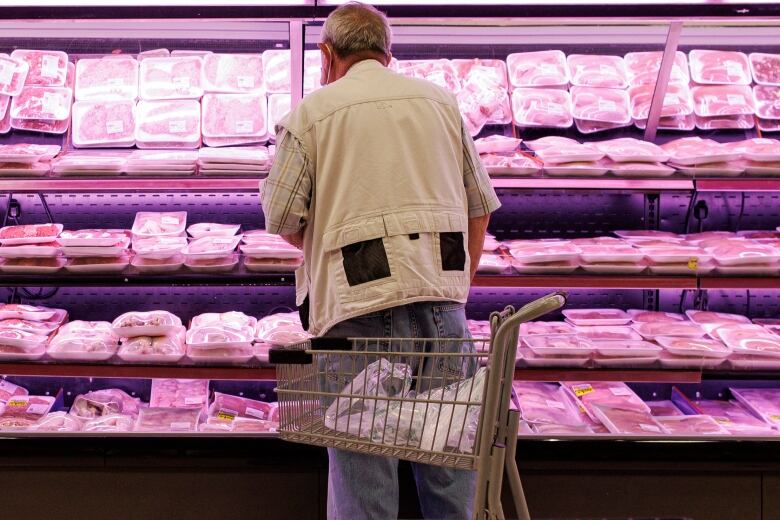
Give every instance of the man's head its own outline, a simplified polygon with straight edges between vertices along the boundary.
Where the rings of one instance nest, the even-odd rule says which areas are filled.
[[[333,11],[324,23],[321,40],[319,47],[322,53],[322,71],[321,84],[324,85],[341,78],[354,63],[367,59],[374,59],[386,65],[390,62],[391,31],[388,21],[384,14],[371,6],[356,2],[350,2]]]

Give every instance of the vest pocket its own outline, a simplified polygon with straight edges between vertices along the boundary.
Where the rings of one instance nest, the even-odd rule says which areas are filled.
[[[441,232],[439,238],[440,246],[441,268],[444,271],[465,271],[466,258],[464,242],[464,233],[460,232]]]
[[[348,283],[351,287],[386,278],[391,277],[390,266],[382,237],[346,245],[341,248],[344,270]]]

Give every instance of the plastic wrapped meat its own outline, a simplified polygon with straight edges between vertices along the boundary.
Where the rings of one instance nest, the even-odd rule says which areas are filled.
[[[759,85],[780,85],[780,54],[752,53],[748,56],[754,81]]]
[[[6,54],[0,52],[0,95],[13,96],[19,95],[24,86],[29,70],[29,64],[25,61],[19,59],[13,58]]]
[[[569,242],[561,241],[553,241],[537,240],[535,241],[529,241],[517,242],[510,245],[510,253],[517,262],[526,264],[533,263],[560,262],[575,260],[579,259],[580,249]]]
[[[4,379],[0,379],[0,404],[7,402],[11,398],[19,396],[24,396],[28,395],[28,390],[23,387],[10,382]]]
[[[571,127],[574,121],[572,115],[571,98],[568,91],[555,89],[521,88],[516,88],[512,93],[512,105],[515,123],[519,126],[566,128]]]
[[[230,255],[238,245],[241,240],[241,236],[205,236],[191,241],[183,251],[185,255],[196,257],[203,259],[210,258],[220,258]]]
[[[19,95],[13,97],[10,109],[12,119],[37,119],[59,121],[66,120],[70,115],[72,96],[72,89],[64,87],[24,87]]]
[[[0,328],[0,346],[5,347],[12,347],[21,351],[34,351],[42,349],[47,341],[47,336],[14,328]]]
[[[162,336],[174,332],[182,326],[182,320],[170,312],[164,311],[156,311],[144,312],[132,311],[122,314],[113,321],[112,326],[114,331],[118,336],[126,338],[138,336]]]
[[[740,154],[729,150],[716,141],[695,136],[696,137],[686,137],[674,140],[661,145],[661,148],[670,155],[670,161],[680,165],[694,165],[728,161],[738,159]]]
[[[623,90],[602,88],[572,87],[571,91],[572,101],[572,115],[577,119],[614,124],[628,124],[632,120],[629,111],[629,101],[628,94]]]
[[[592,350],[591,344],[570,334],[557,336],[555,335],[536,335],[524,337],[523,342],[533,352],[539,356],[565,356],[588,357]]]
[[[469,80],[457,94],[457,100],[467,128],[472,136],[479,134],[485,124],[493,119],[495,112],[507,103],[508,97],[507,91],[499,85],[490,82]],[[511,110],[506,114],[511,118]]]
[[[597,149],[605,153],[610,160],[617,162],[665,162],[669,156],[663,149],[652,143],[631,138],[618,138],[610,140],[592,143]]]
[[[531,424],[547,424],[571,426],[578,426],[582,424],[581,420],[562,391],[559,385],[554,383],[536,383],[515,381],[513,385],[522,419]]]
[[[666,417],[683,417],[686,415],[670,400],[663,400],[659,401],[644,401],[650,409],[650,413],[655,417],[661,416]]]
[[[134,427],[134,431],[145,432],[193,432],[198,431],[198,424],[200,416],[200,411],[195,409],[187,409],[171,407],[152,407],[141,409]]]
[[[780,357],[780,337],[766,330],[742,328],[738,327],[722,327],[717,329],[717,333],[723,340],[725,344],[738,354],[746,354],[750,355]]]
[[[732,434],[761,435],[771,435],[772,429],[770,425],[755,417],[741,405],[736,401],[700,400],[693,403],[700,413],[711,416],[715,421]]]
[[[553,164],[570,163],[580,161],[597,161],[603,158],[606,154],[587,144],[582,144],[572,139],[555,136],[549,136],[532,141],[526,143],[546,165]]]
[[[730,389],[735,398],[744,406],[762,418],[768,423],[772,425],[776,428],[780,427],[780,390],[771,388],[732,388]]]
[[[54,241],[62,230],[62,224],[29,224],[27,225],[16,225],[0,228],[0,241],[4,245],[20,245],[27,244],[46,243]]]
[[[206,313],[193,317],[191,324],[192,328],[207,326],[222,326],[231,327],[237,329],[242,329],[247,327],[254,328],[258,322],[256,319],[241,312],[232,311],[223,313]],[[292,313],[288,319],[293,320]],[[276,316],[289,316],[281,314]]]
[[[28,86],[46,86],[57,87],[65,85],[65,81],[67,73],[68,57],[66,53],[60,51],[44,50],[32,50],[16,49],[11,53],[10,57],[27,63],[28,67],[28,73],[26,78],[24,84]]]
[[[759,85],[753,87],[753,91],[756,113],[760,118],[769,119],[780,119],[780,86],[763,86]]]
[[[265,96],[261,94],[207,94],[203,97],[202,112],[202,132],[205,137],[236,137],[267,138],[267,105]]]
[[[722,313],[709,311],[687,310],[686,314],[691,321],[700,324],[721,324],[725,325],[730,324],[748,324],[751,322],[747,317],[735,314]]]
[[[579,134],[589,134],[607,131],[625,127],[630,125],[630,123],[611,123],[589,120],[579,119],[575,119],[575,125]]]
[[[10,124],[13,128],[23,130],[54,134],[63,134],[69,129],[71,120],[70,113],[71,106],[69,102],[68,107],[68,117],[61,120],[29,119],[9,119]],[[65,87],[69,88],[72,92],[75,81],[75,64],[67,63],[67,73]],[[2,96],[0,96],[0,115],[2,112]],[[10,111],[7,116],[10,118]]]
[[[73,133],[72,137],[74,146],[78,147],[115,146],[133,146],[136,122],[136,105],[134,101],[78,101],[73,104]]]
[[[667,88],[663,101],[663,107],[661,111],[661,117],[672,117],[689,115],[694,112],[693,100],[691,90],[687,84],[670,83]],[[648,118],[656,85],[652,85],[639,85],[629,88],[628,93],[630,100],[630,111],[632,119],[645,120]]]
[[[565,54],[558,50],[516,53],[507,56],[508,71],[511,84],[517,87],[552,87],[567,86],[569,82],[569,69]]]
[[[233,93],[258,93],[264,90],[263,72],[263,56],[259,54],[208,54],[203,57],[203,87],[208,92]]]
[[[520,325],[520,336],[535,335],[552,335],[575,334],[575,329],[571,324],[564,322],[525,322]]]
[[[723,86],[700,86],[692,88],[692,93],[694,104],[694,110],[697,116],[704,117],[731,115],[749,115],[755,113],[755,108],[751,90],[749,86],[729,85]]]
[[[568,321],[577,326],[598,325],[622,325],[630,322],[631,318],[626,312],[619,309],[612,309],[607,308],[603,309],[568,309],[563,312]]]
[[[664,117],[660,118],[658,129],[661,130],[684,131],[692,131],[695,127],[695,116],[692,114],[685,116],[678,116]],[[644,130],[646,128],[647,120],[635,120],[635,125],[640,129]]]
[[[48,413],[55,401],[55,397],[45,396],[19,395],[11,398],[6,402],[0,414],[0,430],[4,430],[25,429],[33,425]]]
[[[634,326],[635,330],[646,339],[652,340],[659,336],[683,337],[690,338],[702,338],[705,334],[704,330],[696,324],[688,322],[678,322],[674,323],[666,322],[652,322],[650,323],[641,323]]]
[[[731,129],[750,129],[755,126],[754,115],[725,115],[723,116],[717,116],[707,117],[695,116],[695,125],[697,129],[704,130]]]
[[[594,341],[637,341],[643,339],[639,334],[629,327],[617,326],[577,326],[576,330],[579,337]]]
[[[728,435],[729,431],[725,429],[709,415],[690,415],[686,416],[656,417],[656,421],[666,429],[669,434],[674,435],[690,436],[709,435]]]
[[[199,57],[151,57],[143,60],[140,65],[140,98],[147,100],[188,99],[197,99],[201,97],[204,91],[201,85],[201,72],[203,65],[203,60]]]
[[[265,86],[267,93],[291,93],[291,75],[290,50],[274,50],[264,51],[262,57]],[[306,50],[304,54],[304,94],[308,94],[319,87],[321,62],[319,50]]]
[[[761,138],[754,138],[741,141],[726,143],[724,144],[727,148],[740,154],[744,158],[756,161],[766,161],[771,162],[780,160],[780,141],[775,139]],[[776,238],[775,234],[765,238]],[[746,237],[749,238],[762,238],[760,237]],[[739,236],[743,236],[742,232]]]
[[[751,81],[751,76],[748,58],[744,53],[728,51],[704,50],[691,50],[689,54],[691,77],[694,82],[701,84],[722,84],[749,85]]]
[[[507,79],[507,65],[503,60],[491,59],[480,59],[476,58],[467,60],[463,59],[459,59],[451,60],[451,64],[455,68],[457,76],[463,83],[476,78],[485,77],[490,81],[499,85],[504,88],[508,88]]]
[[[392,363],[383,357],[370,364],[351,381],[345,387],[340,393],[343,397],[336,398],[328,407],[324,414],[324,423],[327,428],[361,437],[371,437],[375,422],[374,417],[384,415],[389,404],[387,400],[364,399],[363,396],[384,398],[391,397],[396,398],[405,396],[410,390],[413,372],[410,366],[400,363]]]
[[[5,112],[5,116],[0,118],[0,135],[9,133],[11,129],[10,115],[10,111],[6,110]],[[5,98],[10,98],[6,95]]]
[[[663,56],[663,52],[631,52],[624,55],[624,60],[628,77],[628,81],[631,86],[642,85],[655,85]],[[678,82],[688,84],[690,79],[688,61],[686,56],[683,52],[677,51],[675,57],[669,79],[670,82]]]
[[[780,260],[780,250],[771,246],[747,242],[743,244],[736,242],[721,245],[708,249],[719,265],[728,266],[742,265],[765,264],[774,263]]]
[[[510,153],[514,152],[521,142],[521,139],[499,135],[493,135],[475,140],[475,148],[479,154],[498,153]]]
[[[135,362],[144,361],[174,362],[180,360],[186,353],[184,341],[185,330],[182,326],[179,329],[165,336],[139,336],[122,339],[122,343],[118,351],[118,356],[125,361]]]
[[[640,412],[649,413],[650,409],[625,383],[619,382],[562,382],[562,386],[583,405],[590,418],[595,419],[592,413],[592,405],[596,404]]]
[[[281,313],[270,315],[260,319],[257,323],[255,336],[258,341],[262,341],[274,345],[288,345],[302,342],[312,337],[303,328],[298,313]]]
[[[291,95],[286,93],[282,94],[272,94],[268,96],[268,132],[269,136],[276,136],[276,125],[291,111]]]
[[[127,432],[132,430],[135,422],[135,417],[121,414],[112,414],[87,421],[84,425],[82,431],[87,432]]]
[[[11,96],[0,95],[0,119],[3,119],[6,115],[11,103]]]
[[[83,420],[87,420],[113,414],[122,414],[136,416],[141,408],[141,402],[139,398],[133,398],[121,389],[107,389],[92,391],[77,396],[74,401],[69,411],[69,414]]]
[[[36,322],[43,322],[52,323],[58,325],[62,323],[67,316],[67,310],[22,304],[0,304],[0,320],[6,320],[11,319],[28,320]]]
[[[164,236],[160,237],[135,238],[133,241],[133,249],[137,257],[150,260],[163,260],[171,258],[179,254],[187,244],[187,240],[185,237],[171,236]]]
[[[115,57],[113,58],[91,59],[80,59],[76,66],[76,81],[75,96],[76,100],[135,100],[138,96],[139,72],[139,65],[137,60],[124,57]]]
[[[231,420],[239,417],[263,420],[270,420],[273,408],[271,403],[246,398],[218,392],[215,392],[213,401],[209,407],[208,412],[209,416],[214,416]]]
[[[152,236],[157,237],[178,237],[184,233],[186,226],[186,220],[187,216],[186,212],[138,212],[133,223],[132,231],[134,238],[140,238]]]
[[[274,238],[272,235],[267,235],[262,238],[258,237],[253,237],[249,239],[245,238],[245,244],[241,245],[241,250],[246,257],[254,259],[301,259],[303,254],[302,251],[284,241],[279,237]]]
[[[29,427],[29,431],[44,432],[56,432],[60,433],[81,431],[81,422],[64,412],[60,411],[58,412],[51,412]]]
[[[453,93],[459,93],[461,86],[458,73],[450,60],[444,59],[437,60],[399,60],[396,65],[396,71],[405,76],[427,80]],[[500,87],[506,83],[504,79],[503,83],[499,81],[496,85]],[[489,79],[492,79],[492,74]]]
[[[477,271],[480,273],[486,273],[499,274],[505,271],[509,268],[510,264],[505,258],[500,255],[487,253],[483,253],[480,258]]]
[[[236,418],[233,422],[232,432],[237,433],[243,432],[250,433],[275,433],[278,429],[278,422],[245,418]]]
[[[52,321],[36,321],[14,318],[0,320],[0,331],[5,330],[12,330],[26,332],[42,336],[47,336],[53,332],[59,327],[59,323]]]
[[[187,332],[187,345],[200,349],[244,348],[249,346],[252,342],[255,334],[253,329],[249,327],[237,328],[231,326],[219,325],[206,325],[190,328]]]
[[[591,409],[596,416],[613,434],[626,435],[658,435],[668,433],[664,427],[647,411],[642,411],[609,406],[598,403],[594,403]]]
[[[209,381],[197,379],[193,380],[181,379],[153,379],[152,384],[150,402],[150,407],[159,407],[188,408],[201,410],[207,405],[209,394]]]
[[[56,359],[83,359],[106,360],[114,355],[118,347],[119,338],[112,333],[110,322],[88,322],[76,320],[63,325],[51,340],[47,351],[50,356]]]
[[[151,146],[169,143],[175,143],[195,148],[200,144],[201,134],[200,126],[201,122],[200,103],[196,100],[172,100],[170,101],[140,101],[136,108],[137,121],[135,134],[135,138],[139,145]]]
[[[571,74],[571,82],[573,86],[623,89],[628,85],[626,68],[623,58],[619,56],[591,55],[581,55],[576,54],[567,56],[567,61]]]

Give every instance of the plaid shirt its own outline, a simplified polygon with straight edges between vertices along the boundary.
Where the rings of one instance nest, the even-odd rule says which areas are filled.
[[[299,140],[283,129],[277,137],[277,145],[275,158],[267,179],[263,182],[261,190],[261,201],[266,221],[266,230],[270,233],[282,235],[291,235],[303,228],[307,220],[309,204],[312,194],[314,174],[312,164]],[[487,173],[480,161],[473,140],[466,130],[462,124],[463,159],[463,175],[468,205],[468,218],[480,217],[492,213],[501,206]]]

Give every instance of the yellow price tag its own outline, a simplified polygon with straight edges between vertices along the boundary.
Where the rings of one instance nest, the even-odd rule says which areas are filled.
[[[7,402],[7,407],[23,407],[27,406],[28,402],[25,400],[11,400]]]
[[[780,421],[780,415],[770,415],[769,418],[771,421],[776,422]]]
[[[698,268],[698,259],[697,257],[693,257],[688,260],[688,268],[691,270],[696,271]]]
[[[235,419],[235,415],[223,411],[219,411],[217,415],[217,418],[223,420],[232,421]]]
[[[595,392],[592,386],[588,384],[585,385],[579,385],[572,387],[574,392],[577,397],[581,397],[590,393]]]
[[[730,424],[732,421],[730,419],[723,417],[715,417],[716,422],[720,423],[721,424]]]

